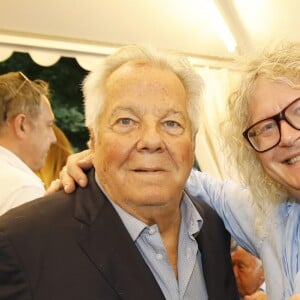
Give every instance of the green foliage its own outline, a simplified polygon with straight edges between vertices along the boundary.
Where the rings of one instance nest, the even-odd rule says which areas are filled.
[[[65,133],[71,142],[75,150],[78,151],[86,148],[86,143],[88,139],[88,133],[84,125],[84,119],[82,98],[81,84],[83,79],[87,73],[87,71],[81,68],[75,59],[63,57],[55,64],[49,67],[44,67],[37,64],[32,60],[29,54],[25,53],[14,52],[12,56],[5,61],[0,63],[0,74],[2,74],[13,71],[21,71],[31,79],[43,79],[49,83],[52,95],[51,100],[52,106],[56,119],[56,123]]]
[[[55,110],[54,108],[55,115],[58,120],[60,120],[60,127],[66,129],[70,130],[70,131],[75,133],[81,131],[83,126],[84,121],[84,117],[82,113],[75,107],[68,108],[64,107],[56,106]]]

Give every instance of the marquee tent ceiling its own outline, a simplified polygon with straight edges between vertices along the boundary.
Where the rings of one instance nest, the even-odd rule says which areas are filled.
[[[170,49],[179,51],[187,54],[194,60],[195,64],[217,67],[227,66],[236,55],[257,47],[261,47],[284,40],[300,41],[299,20],[300,0],[214,0],[237,42],[237,50],[232,53],[228,51],[215,25],[215,18],[210,15],[207,6],[208,0],[53,0],[49,1],[37,0],[1,0],[0,21],[0,59],[4,60],[11,55],[12,51],[28,51],[36,62],[43,65],[50,65],[57,61],[61,55],[76,57],[79,63],[86,69],[90,69],[99,57],[109,54],[118,46],[130,43],[150,43],[162,49]]]

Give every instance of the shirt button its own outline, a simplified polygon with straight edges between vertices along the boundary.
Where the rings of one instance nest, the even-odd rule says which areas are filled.
[[[162,254],[158,253],[157,255],[156,253],[156,258],[157,260],[161,260],[163,258]]]
[[[150,228],[149,231],[150,236],[151,235],[155,233],[155,229],[154,228]]]

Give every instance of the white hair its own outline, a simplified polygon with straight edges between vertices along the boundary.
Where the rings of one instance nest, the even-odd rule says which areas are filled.
[[[104,86],[106,81],[114,71],[127,62],[138,60],[154,65],[171,70],[176,74],[183,84],[187,94],[188,100],[188,112],[192,125],[194,134],[198,129],[198,119],[200,116],[204,86],[204,82],[200,76],[184,56],[173,53],[163,53],[150,46],[132,45],[122,47],[115,53],[103,59],[102,63],[95,69],[88,74],[83,83],[83,88],[85,111],[85,123],[87,127],[96,131],[98,126],[98,120],[99,116],[102,111],[104,102]]]

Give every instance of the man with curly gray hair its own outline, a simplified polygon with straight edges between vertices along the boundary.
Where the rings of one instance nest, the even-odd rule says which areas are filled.
[[[274,50],[264,52],[249,59],[242,70],[241,85],[231,96],[228,103],[228,119],[222,125],[222,133],[229,156],[238,169],[242,182],[249,188],[243,190],[237,188],[232,182],[219,183],[207,181],[194,173],[188,184],[193,194],[203,198],[203,186],[208,194],[206,200],[215,208],[238,243],[262,259],[265,272],[267,290],[269,299],[288,299],[292,294],[300,292],[300,258],[299,254],[300,244],[299,234],[300,230],[300,128],[300,44],[281,44]],[[252,199],[248,194],[247,189],[252,193]]]

